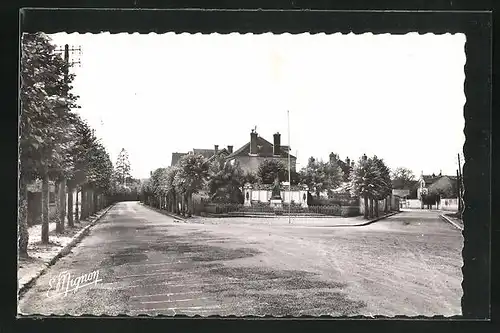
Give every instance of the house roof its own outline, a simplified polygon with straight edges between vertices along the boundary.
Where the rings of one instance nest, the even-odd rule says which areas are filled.
[[[173,166],[177,164],[181,157],[187,154],[188,153],[182,153],[174,152],[173,154],[172,152],[171,165],[172,166]]]
[[[274,157],[273,144],[261,137],[257,135],[257,147],[258,151],[257,155],[260,157]],[[250,141],[228,156],[228,158],[231,158],[239,156],[248,156],[250,152]],[[280,157],[287,158],[289,154],[287,151],[289,150],[288,146],[281,146],[280,152]],[[291,154],[290,154],[290,158],[297,158]]]
[[[223,155],[228,157],[229,153],[226,148],[224,148],[218,151],[217,156]],[[215,159],[216,155],[216,154],[214,154],[209,158],[208,159],[209,162]]]
[[[453,181],[454,181],[458,180],[456,176],[442,175],[422,175],[421,178],[422,179],[424,180],[426,186],[429,185],[430,185],[438,180],[443,177],[446,177]]]

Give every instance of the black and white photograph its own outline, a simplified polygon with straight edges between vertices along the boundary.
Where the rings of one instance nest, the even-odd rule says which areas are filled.
[[[464,155],[466,35],[461,33],[350,34],[230,33],[57,33],[31,32],[21,34],[20,73],[18,251],[18,315],[78,315],[253,316],[366,316],[461,316],[463,274]]]

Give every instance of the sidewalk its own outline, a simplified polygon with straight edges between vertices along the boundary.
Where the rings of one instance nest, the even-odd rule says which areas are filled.
[[[18,258],[18,294],[22,294],[45,270],[61,257],[67,254],[70,250],[86,233],[113,205],[111,205],[95,214],[87,219],[75,224],[75,228],[70,228],[66,226],[63,234],[55,234],[56,223],[49,223],[49,244],[41,244],[41,225],[37,225],[33,226],[28,229],[29,234],[28,253],[30,258]]]

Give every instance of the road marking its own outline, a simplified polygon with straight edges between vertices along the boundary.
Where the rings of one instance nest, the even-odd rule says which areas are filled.
[[[171,303],[189,301],[206,299],[210,299],[207,297],[201,297],[199,298],[184,299],[176,300],[171,300],[153,301],[140,301],[141,304],[148,304],[165,303]]]
[[[186,294],[200,294],[203,292],[199,291],[191,291],[193,292],[188,292],[170,293],[157,294],[145,295],[138,295],[130,296],[130,298],[148,297],[163,296],[183,295]]]

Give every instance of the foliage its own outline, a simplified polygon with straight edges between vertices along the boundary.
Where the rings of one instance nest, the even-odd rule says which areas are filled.
[[[246,184],[246,183],[255,184],[260,180],[258,176],[254,173],[249,171],[245,172],[244,171],[243,179],[243,183]]]
[[[368,159],[360,158],[354,169],[352,171],[350,175],[350,187],[351,195],[365,197],[373,198],[377,197],[380,190],[377,186],[382,183],[381,179],[380,170],[378,170],[377,166],[372,159]]]
[[[100,192],[110,192],[113,186],[112,182],[113,170],[113,166],[109,155],[104,147],[101,143],[96,143],[90,147],[89,153],[87,175],[87,180],[89,184]]]
[[[314,157],[310,157],[307,166],[301,170],[301,182],[305,184],[309,187],[309,190],[316,194],[318,198],[322,192],[337,188],[341,184],[342,178],[342,170],[335,161],[326,163],[321,161],[317,161]]]
[[[195,155],[189,154],[181,157],[178,163],[178,170],[175,175],[173,183],[177,192],[187,194],[189,195],[197,192],[202,189],[205,182],[208,178],[209,174],[209,164],[206,158],[201,155]]]
[[[280,182],[288,180],[286,168],[285,164],[279,160],[275,159],[265,159],[260,163],[258,168],[257,175],[260,181],[264,184],[270,184],[274,183],[275,179],[278,178]]]
[[[387,198],[392,192],[392,181],[390,175],[390,169],[386,165],[382,159],[380,159],[376,156],[372,157],[372,162],[378,173],[379,177],[376,178],[375,189],[376,193],[375,198],[381,200]]]
[[[212,163],[209,170],[209,176],[207,184],[208,191],[212,200],[216,201],[231,202],[242,202],[242,194],[240,189],[244,183],[244,175],[242,170],[237,162],[234,164],[225,162],[223,157],[217,157]]]
[[[118,156],[115,168],[115,172],[118,182],[122,184],[126,184],[126,180],[130,177],[130,165],[128,153],[123,147]]]
[[[429,186],[429,195],[433,195],[438,196],[442,198],[454,198],[458,196],[458,194],[456,190],[456,186],[452,183],[448,177],[442,177]]]
[[[415,178],[413,173],[410,169],[403,167],[398,167],[392,172],[391,176],[393,187],[393,188],[398,189],[409,189],[409,190],[413,189]]]
[[[59,173],[64,172],[68,165],[66,149],[71,145],[72,132],[72,125],[76,116],[70,109],[79,107],[75,104],[78,97],[69,93],[74,76],[68,74],[68,65],[61,57],[54,52],[55,48],[50,42],[49,38],[44,33],[36,33],[32,34],[24,34],[22,38],[21,77],[21,90],[20,95],[21,103],[20,126],[20,148],[21,176],[31,181],[39,176],[48,172]]]

